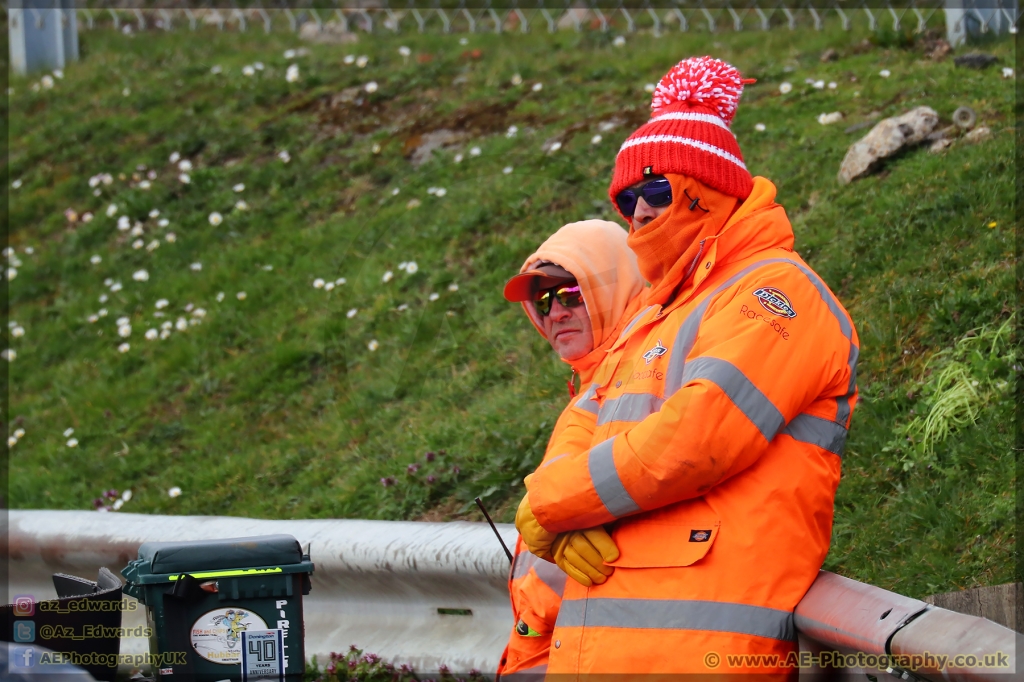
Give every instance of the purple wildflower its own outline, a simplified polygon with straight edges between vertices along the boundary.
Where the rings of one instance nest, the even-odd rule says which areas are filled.
[[[435,459],[436,455],[433,451],[429,451],[425,453],[425,460],[428,462],[433,462]]]
[[[358,652],[359,650],[356,644],[351,644],[349,648],[350,653],[351,652]]]
[[[443,664],[441,664],[440,666],[439,664],[438,672],[443,675],[447,674],[451,671],[450,670],[447,665]]]
[[[408,664],[403,663],[398,670],[402,673],[410,673],[412,669],[410,667]]]
[[[104,502],[101,498],[97,498],[93,500],[93,502],[94,508],[98,509],[104,506]]]
[[[347,661],[347,664],[350,669],[354,669],[357,665],[358,661],[354,659]]]
[[[452,467],[452,473],[457,475],[458,474],[460,473],[460,469],[457,465]]]
[[[333,675],[336,671],[336,667],[335,663],[331,663],[325,668],[325,672],[330,675]]]
[[[425,481],[429,484],[433,484],[436,480],[436,478],[432,475],[428,475]]]
[[[382,477],[380,480],[380,484],[384,487],[389,487],[396,483],[396,478],[388,476],[390,477]]]
[[[111,489],[104,492],[104,496],[110,499],[115,499],[119,496],[119,492],[115,489]]]
[[[419,470],[420,466],[418,463],[413,463],[408,465],[407,469],[407,473],[412,474],[414,474]]]
[[[380,657],[376,654],[372,653],[368,653],[363,656],[363,661],[370,664],[374,664],[380,661]]]

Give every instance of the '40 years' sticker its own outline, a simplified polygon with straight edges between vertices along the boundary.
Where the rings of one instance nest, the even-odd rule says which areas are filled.
[[[213,610],[205,613],[196,620],[191,629],[191,643],[196,653],[210,662],[227,665],[239,665],[241,661],[241,633],[246,630],[267,630],[267,624],[262,618],[251,611],[240,607],[228,607]]]

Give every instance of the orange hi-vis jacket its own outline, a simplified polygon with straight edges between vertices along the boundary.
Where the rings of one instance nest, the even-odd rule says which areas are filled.
[[[639,310],[644,285],[634,255],[627,246],[626,233],[619,225],[606,221],[590,220],[564,225],[524,262],[521,273],[539,261],[547,261],[560,265],[577,277],[594,333],[594,350],[582,358],[569,363],[580,376],[581,392],[592,391],[593,374],[624,326]],[[501,680],[538,680],[545,673],[554,627],[567,577],[559,567],[530,553],[519,536],[516,545],[509,585],[514,620],[508,645],[502,656],[498,674]],[[591,401],[581,404],[582,395],[576,395],[559,416],[552,433],[545,459],[551,455],[550,445],[557,443],[580,451],[590,446],[590,433],[596,425],[596,405]],[[564,434],[572,405],[580,405],[591,422],[588,428],[574,431],[582,440],[573,444]],[[532,303],[523,303],[524,310],[543,337],[543,325]]]
[[[606,524],[621,553],[606,583],[587,588],[569,580],[557,618],[548,669],[550,679],[572,679],[588,673],[768,673],[767,679],[795,680],[797,669],[781,663],[796,649],[793,610],[813,581],[827,553],[844,443],[857,397],[855,373],[859,342],[850,316],[826,285],[793,250],[793,231],[782,207],[774,203],[775,186],[757,177],[753,191],[715,235],[704,240],[692,276],[666,306],[650,305],[631,320],[594,376],[593,390],[580,396],[548,458],[527,484],[532,509],[543,528],[556,533]],[[589,434],[590,447],[578,448]]]

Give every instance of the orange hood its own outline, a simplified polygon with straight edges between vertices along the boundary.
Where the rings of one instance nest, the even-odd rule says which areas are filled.
[[[537,262],[546,260],[567,270],[577,278],[592,326],[595,346],[593,351],[581,358],[568,363],[580,374],[583,381],[587,381],[617,337],[622,326],[628,321],[629,313],[637,309],[644,284],[634,253],[627,247],[627,233],[616,223],[600,220],[586,220],[565,225],[545,241],[523,264],[519,273],[527,271]],[[523,308],[539,333],[546,339],[538,313],[530,302],[523,302]]]

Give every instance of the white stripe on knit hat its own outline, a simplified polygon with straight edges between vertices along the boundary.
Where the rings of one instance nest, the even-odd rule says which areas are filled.
[[[672,112],[657,116],[649,120],[646,124],[669,120],[694,121],[712,124],[729,131],[728,127],[724,122],[720,116],[709,114],[686,112]]]
[[[738,158],[730,153],[717,147],[701,141],[679,136],[667,135],[652,135],[637,138],[627,139],[620,148],[618,154],[631,147],[649,143],[676,143],[690,146],[717,156],[733,163],[743,170],[747,171],[745,164]]]

